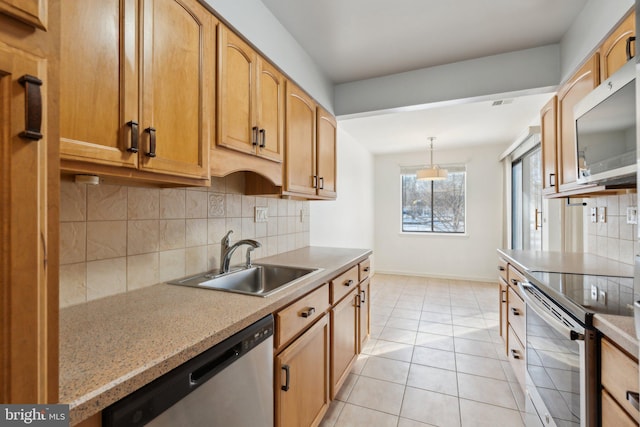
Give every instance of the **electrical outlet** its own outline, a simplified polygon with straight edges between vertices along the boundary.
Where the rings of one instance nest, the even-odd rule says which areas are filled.
[[[633,206],[629,207],[627,207],[626,216],[626,223],[629,224],[638,224],[638,214],[637,207]]]
[[[606,305],[607,303],[607,296],[606,291],[602,290],[600,290],[599,293],[599,299],[601,304]]]
[[[593,301],[597,301],[598,299],[598,289],[596,285],[592,285],[591,288],[591,298]]]
[[[606,218],[607,220],[606,213],[606,207],[599,207],[598,210],[598,221],[602,223],[606,223]]]
[[[598,219],[597,218],[597,209],[596,207],[592,207],[590,213],[591,211],[591,216],[590,214],[591,219],[591,223],[597,223]]]
[[[268,207],[262,207],[256,206],[255,209],[255,213],[254,220],[256,223],[261,222],[267,222],[268,220]]]

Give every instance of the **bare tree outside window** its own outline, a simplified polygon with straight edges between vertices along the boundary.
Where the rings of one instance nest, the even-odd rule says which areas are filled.
[[[456,167],[446,166],[449,172],[447,179],[438,181],[417,181],[415,172],[419,168],[403,168],[401,173],[402,189],[402,232],[448,233],[465,233],[466,172],[464,167]]]

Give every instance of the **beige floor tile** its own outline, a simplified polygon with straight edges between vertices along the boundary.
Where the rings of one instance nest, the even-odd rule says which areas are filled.
[[[500,361],[496,359],[464,354],[459,353],[455,355],[457,371],[459,372],[481,376],[492,378],[504,381],[507,380]]]
[[[461,353],[475,355],[485,357],[499,358],[498,357],[495,346],[493,343],[474,340],[456,337],[454,340],[456,353]]]
[[[343,401],[347,401],[348,397],[352,390],[359,377],[357,374],[350,373],[347,377],[343,385],[340,389],[336,395],[335,400]]]
[[[499,426],[512,427],[524,427],[520,412],[479,402],[472,401],[464,399],[460,399],[460,407],[462,423],[462,427],[495,427]]]
[[[414,331],[387,327],[386,326],[377,338],[388,341],[400,342],[401,343],[414,345],[417,333]]]
[[[393,317],[407,319],[419,320],[421,315],[421,311],[417,310],[411,310],[399,308],[395,308],[391,313],[392,318]]]
[[[450,313],[441,313],[435,312],[423,311],[420,320],[427,322],[432,322],[448,324],[452,324],[452,317]]]
[[[413,352],[413,357],[411,361],[412,363],[417,364],[455,371],[456,369],[456,354],[452,351],[441,350],[427,347],[415,346]]]
[[[373,349],[369,354],[381,357],[407,362],[411,362],[412,360],[414,348],[412,345],[382,340],[376,340],[376,343]]]
[[[395,308],[405,309],[410,310],[416,310],[418,311],[422,309],[422,307],[423,303],[421,298],[417,298],[419,299],[411,300],[406,300],[400,301],[400,300],[396,303]]]
[[[428,424],[413,420],[406,418],[400,418],[398,423],[398,427],[435,427],[435,425],[433,424]]]
[[[369,408],[391,414],[398,415],[402,405],[405,386],[403,385],[361,376],[358,379],[348,398],[347,402],[352,404]]]
[[[366,363],[360,374],[360,375],[391,382],[402,384],[406,384],[410,363],[396,360],[373,356],[368,358]]]
[[[488,328],[486,320],[481,316],[468,316],[452,315],[452,324],[455,326],[461,326],[475,328],[484,329]]]
[[[427,311],[431,312],[444,313],[451,314],[451,306],[443,304],[437,304],[429,301],[424,303],[422,307],[422,311]]]
[[[451,324],[447,324],[431,322],[421,321],[419,325],[418,331],[427,333],[443,335],[449,336],[453,336],[453,328]]]
[[[373,350],[378,341],[377,339],[373,338],[370,337],[365,343],[362,349],[361,353],[366,354],[374,354]]]
[[[516,402],[508,382],[462,373],[458,373],[458,378],[459,394],[460,398],[464,398],[503,407],[517,410]],[[490,393],[486,392],[490,389]]]
[[[415,319],[397,318],[392,315],[387,322],[385,326],[387,327],[414,331],[418,331],[419,320]]]
[[[405,394],[401,412],[400,413],[401,417],[429,424],[436,425],[440,427],[460,427],[459,403],[456,397],[430,391],[407,387]]]
[[[465,316],[481,316],[482,312],[478,306],[474,307],[470,307],[452,306],[451,311],[452,315]]]
[[[452,336],[448,336],[430,333],[418,332],[416,338],[415,345],[449,351],[454,351],[454,339]]]
[[[320,422],[320,427],[334,427],[335,424],[341,412],[345,405],[344,401],[335,400],[331,402],[331,403],[321,423]]]
[[[409,373],[407,381],[407,385],[413,387],[454,396],[458,396],[458,390],[456,378],[456,372],[448,370],[430,367],[416,364],[412,364]]]
[[[334,427],[370,427],[374,426],[379,427],[396,427],[398,422],[398,417],[393,415],[362,407],[353,405],[347,403],[342,410],[338,419]]]
[[[370,356],[366,354],[360,354],[354,363],[351,370],[351,373],[358,375],[359,375],[363,368],[366,363],[367,360]]]
[[[454,337],[487,342],[493,342],[489,333],[486,329],[462,326],[453,325],[453,331]]]

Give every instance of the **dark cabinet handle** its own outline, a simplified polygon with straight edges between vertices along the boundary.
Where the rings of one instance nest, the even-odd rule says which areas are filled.
[[[505,267],[503,266],[498,266],[498,270],[501,271],[505,271]]]
[[[348,286],[347,287],[352,285],[355,282],[351,279],[349,280],[344,282],[344,286]]]
[[[41,132],[42,118],[42,104],[41,87],[43,83],[41,80],[34,76],[26,74],[19,78],[18,81],[25,89],[25,130],[18,135],[22,138],[34,141],[40,140],[43,136]]]
[[[630,403],[636,410],[640,411],[640,396],[638,392],[627,391],[626,394],[626,398]]]
[[[265,129],[261,129],[259,130],[260,138],[260,142],[259,147],[261,148],[265,148],[266,144],[266,131]]]
[[[325,178],[321,177],[319,179],[319,189],[324,189],[324,179]]]
[[[362,296],[361,298],[361,302],[363,305],[366,301],[366,290],[362,290],[361,292]]]
[[[252,129],[252,144],[253,146],[257,146],[258,144],[258,128],[257,126],[253,126]]]
[[[314,307],[310,307],[300,313],[300,317],[307,318],[311,316],[315,313],[315,309]]]
[[[519,359],[521,358],[517,350],[513,349],[510,350],[510,351],[513,358],[515,359]]]
[[[549,176],[549,186],[551,187],[555,187],[556,185],[556,180],[555,178],[556,174],[554,173],[550,173]],[[553,181],[552,179],[553,177]]]
[[[150,128],[145,129],[145,132],[149,133],[150,137],[149,152],[146,153],[146,156],[152,158],[156,157],[156,129],[152,127],[148,127]]]
[[[317,175],[313,175],[312,179],[313,181],[312,187],[314,188],[318,188],[318,179]]]
[[[370,267],[368,266],[366,268],[365,266],[363,270],[364,272],[368,272],[370,271]]]
[[[634,56],[631,51],[631,44],[635,42],[636,38],[635,36],[631,36],[627,38],[626,43],[626,53],[627,61],[631,60]]]
[[[513,307],[512,306],[511,311],[514,316],[519,316],[520,314],[519,310],[517,308]]]
[[[134,121],[130,121],[126,123],[131,129],[131,139],[130,137],[131,142],[130,147],[126,149],[128,152],[137,153],[138,151],[138,122]]]
[[[286,375],[285,379],[285,383],[282,387],[281,385],[281,390],[285,391],[285,392],[289,390],[290,386],[290,369],[289,365],[282,365],[281,369],[285,371],[285,375]]]
[[[507,301],[506,298],[507,292],[506,290],[502,290],[501,292],[503,297],[501,302],[504,303],[508,302]]]

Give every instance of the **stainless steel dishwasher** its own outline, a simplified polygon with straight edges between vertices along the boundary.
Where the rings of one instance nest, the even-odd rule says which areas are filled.
[[[103,412],[103,427],[149,426],[194,427],[206,426],[210,427],[223,426],[227,427],[272,426],[274,421],[273,382],[273,316],[269,315],[238,333],[199,355],[107,408]]]

